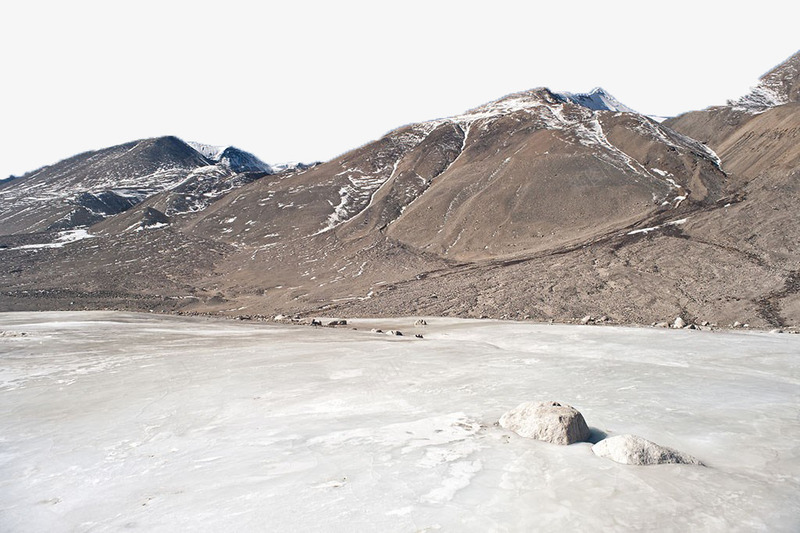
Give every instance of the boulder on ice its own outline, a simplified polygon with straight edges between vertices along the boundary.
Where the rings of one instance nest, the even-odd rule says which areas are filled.
[[[636,435],[625,434],[607,438],[593,445],[592,450],[597,456],[607,458],[619,463],[633,465],[676,464],[688,464],[703,465],[700,461],[689,455],[673,449],[659,445]]]
[[[590,431],[581,413],[569,405],[563,405],[554,401],[546,402],[526,402],[507,412],[501,417],[499,422],[502,427],[510,430],[521,436],[558,444],[565,445],[585,441],[589,438]]]

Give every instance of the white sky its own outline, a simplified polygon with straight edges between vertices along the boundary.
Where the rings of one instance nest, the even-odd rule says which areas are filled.
[[[506,1],[481,2],[425,0],[386,3],[348,0],[335,2],[295,1],[201,1],[142,0],[135,2],[29,0],[5,5],[0,22],[0,177],[18,175],[83,151],[148,137],[170,135],[211,144],[236,145],[270,162],[327,160],[407,123],[455,114],[515,91],[541,86],[580,93],[600,85],[628,106],[648,114],[669,115],[722,103],[745,92],[759,76],[798,50],[797,23],[800,18],[800,3],[781,0],[762,0],[742,12],[729,2],[672,1],[657,4],[639,1],[572,2]]]

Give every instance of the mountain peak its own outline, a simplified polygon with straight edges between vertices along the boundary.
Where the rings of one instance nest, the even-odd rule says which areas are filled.
[[[574,93],[566,92],[558,93],[560,96],[574,103],[593,110],[601,110],[636,113],[636,111],[626,106],[601,87],[596,87],[587,93]]]
[[[250,153],[232,146],[222,146],[210,145],[191,141],[187,143],[193,148],[211,161],[222,165],[237,173],[242,172],[261,172],[274,173],[273,168],[268,164],[262,161],[257,157]]]

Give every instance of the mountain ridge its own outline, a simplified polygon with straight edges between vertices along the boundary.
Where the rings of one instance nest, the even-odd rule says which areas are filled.
[[[688,322],[746,322],[764,327],[797,325],[800,318],[797,236],[791,208],[797,194],[800,158],[791,144],[798,104],[780,104],[754,115],[735,109],[736,104],[659,122],[630,110],[602,89],[572,95],[539,88],[510,94],[454,116],[406,125],[329,161],[278,172],[236,172],[221,162],[223,149],[198,155],[172,186],[142,196],[135,204],[91,223],[89,237],[57,248],[19,246],[54,238],[41,222],[0,238],[0,252],[10,268],[0,275],[0,304],[5,308],[66,308],[75,305],[246,315],[287,313],[309,315],[328,313],[377,316],[419,314],[569,321],[592,315],[620,323],[650,323],[681,316]],[[108,189],[87,190],[84,204],[112,205],[121,198],[99,197]],[[791,69],[771,69],[770,87],[791,76]],[[24,182],[0,184],[0,196]]]

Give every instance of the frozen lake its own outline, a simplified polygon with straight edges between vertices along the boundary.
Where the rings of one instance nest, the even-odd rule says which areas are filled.
[[[348,328],[319,328],[108,312],[0,314],[0,410],[0,531],[103,531],[127,529],[146,531],[615,531],[800,531],[800,335],[547,325],[431,318],[427,327],[413,327],[414,320],[351,320]],[[557,400],[577,407],[597,433],[632,433],[695,456],[707,465],[627,466],[594,456],[589,443],[560,446],[521,438],[494,424],[505,411],[529,400]],[[371,327],[402,329],[404,338],[368,332]]]

